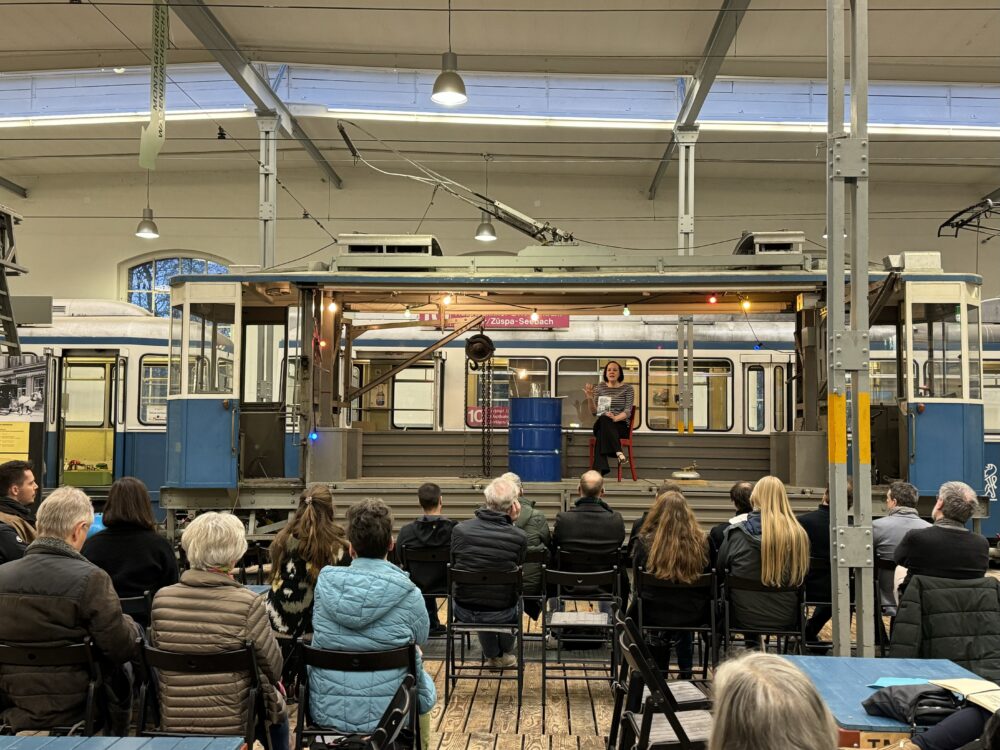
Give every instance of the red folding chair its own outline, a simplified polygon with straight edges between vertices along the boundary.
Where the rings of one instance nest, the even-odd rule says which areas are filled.
[[[628,437],[620,440],[621,449],[626,452],[633,482],[637,480],[637,475],[635,463],[632,450],[633,444],[633,432],[636,409],[633,405],[630,416]],[[589,440],[589,465],[592,470],[594,465],[596,438],[592,437]],[[618,467],[617,478],[618,482],[622,482],[622,464],[619,462]]]

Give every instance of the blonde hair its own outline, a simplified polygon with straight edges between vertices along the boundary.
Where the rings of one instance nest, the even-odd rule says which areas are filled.
[[[667,491],[657,498],[640,533],[643,543],[647,550],[645,569],[656,578],[686,584],[695,583],[704,571],[709,560],[707,539],[683,494],[676,491]]]
[[[758,480],[750,497],[753,508],[760,511],[762,531],[761,542],[761,582],[768,587],[800,586],[808,573],[810,552],[808,536],[792,512],[784,485],[777,477],[768,476]]]
[[[183,533],[181,543],[191,568],[199,570],[218,569],[227,569],[243,557],[247,550],[246,531],[242,523],[236,516],[227,513],[207,512],[198,515],[188,526]]]
[[[808,748],[812,750],[835,750],[838,736],[836,723],[810,679],[791,663],[776,655],[754,652],[726,662],[717,671],[714,684],[716,713],[709,746],[710,750],[774,750],[778,748]]]
[[[81,489],[74,487],[64,486],[56,489],[42,502],[37,512],[36,527],[38,536],[61,539],[67,539],[77,525],[85,521],[89,524],[94,522],[94,510],[91,500]]]

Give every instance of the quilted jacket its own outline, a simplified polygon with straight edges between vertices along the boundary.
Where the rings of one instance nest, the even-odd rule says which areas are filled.
[[[224,574],[193,569],[184,572],[179,583],[162,589],[154,596],[149,641],[156,648],[185,654],[209,654],[238,649],[247,641],[253,642],[269,722],[279,723],[287,717],[284,701],[275,686],[281,679],[283,660],[266,612],[264,599]],[[242,734],[245,720],[243,711],[250,689],[249,674],[200,675],[159,672],[159,681],[162,730],[190,734]]]
[[[889,656],[894,658],[948,659],[988,680],[1000,680],[1000,580],[990,577],[977,579],[959,580],[914,575],[907,587],[900,604],[892,635]]]
[[[406,574],[390,562],[380,559],[356,558],[349,567],[324,567],[316,583],[313,619],[313,646],[332,650],[371,651],[390,650],[410,643],[423,644],[428,637],[429,621],[422,595]],[[404,669],[364,673],[312,669],[309,676],[311,718],[317,724],[351,732],[370,732],[374,729],[401,681]],[[435,684],[424,670],[418,653],[417,660],[419,711],[424,714],[432,709],[436,700]]]

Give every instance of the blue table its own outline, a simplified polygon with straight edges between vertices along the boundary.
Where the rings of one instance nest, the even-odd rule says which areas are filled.
[[[253,592],[258,595],[265,594],[271,589],[270,585],[247,584],[244,586]]]
[[[171,737],[60,737],[38,736],[0,736],[0,750],[238,750],[243,744],[243,737],[219,737],[203,736]]]
[[[921,678],[926,680],[963,678],[982,679],[978,676],[948,660],[936,660],[815,656],[784,656],[810,677],[841,729],[875,732],[910,732],[911,726],[889,718],[867,714],[861,703],[876,691],[868,685],[883,677]]]

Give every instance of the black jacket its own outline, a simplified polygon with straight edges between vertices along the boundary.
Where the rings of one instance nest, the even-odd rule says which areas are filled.
[[[810,602],[829,602],[831,598],[830,545],[830,506],[822,504],[816,510],[798,515],[797,519],[808,535],[810,547],[810,569],[806,579],[806,600]]]
[[[931,527],[909,531],[895,549],[894,559],[897,564],[907,568],[908,574],[901,587],[905,591],[911,577],[919,575],[958,580],[983,578],[986,574],[989,562],[989,541],[981,535],[974,533],[946,519],[940,519]]]
[[[651,588],[643,590],[642,605],[642,626],[657,625],[667,627],[696,627],[710,624],[710,610],[712,598],[712,589],[690,588]],[[646,565],[648,553],[645,539],[638,536],[634,553],[634,572],[637,579],[640,569]],[[627,614],[638,622],[638,596],[635,596]],[[710,558],[703,572],[708,573],[713,569]]]
[[[457,524],[452,531],[451,554],[453,568],[472,571],[512,571],[523,562],[527,548],[527,538],[525,532],[515,526],[508,515],[486,508],[480,508],[475,513],[475,517]],[[456,587],[455,598],[460,605],[473,611],[498,611],[512,608],[516,603],[516,593],[510,587],[465,585]]]
[[[128,524],[114,524],[88,539],[82,549],[83,556],[98,567],[107,572],[119,597],[140,597],[147,590],[154,596],[159,589],[178,582],[178,570],[175,553],[169,542],[156,531]]]
[[[949,659],[988,680],[1000,680],[1000,581],[991,577],[972,580],[958,580],[915,575],[901,599],[892,635],[889,656],[893,658]]]
[[[629,584],[625,562],[619,558],[619,551],[625,539],[625,527],[622,515],[598,498],[583,497],[578,499],[573,508],[557,513],[552,536],[553,566],[561,569],[582,572],[607,570],[616,565],[620,566],[619,595],[623,602],[628,602]],[[584,595],[589,592],[581,586],[567,592],[576,595]],[[573,562],[558,558],[559,552],[567,553]]]
[[[24,554],[26,547],[25,540],[22,539],[15,528],[5,523],[0,522],[0,564],[14,560],[20,559]]]
[[[441,515],[426,515],[402,527],[397,535],[396,546],[397,561],[402,561],[403,546],[418,549],[433,547],[450,547],[453,529],[457,525],[456,521]],[[442,564],[414,562],[409,565],[411,579],[423,593],[446,593],[447,581],[447,567]]]
[[[26,506],[8,497],[0,497],[0,564],[23,557],[28,544],[35,540],[34,528],[35,520],[32,506]]]

